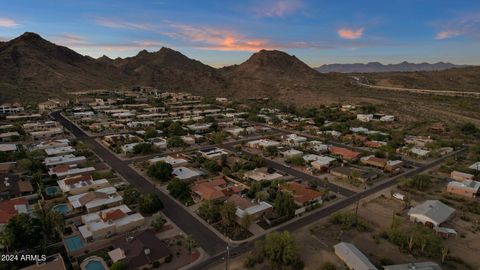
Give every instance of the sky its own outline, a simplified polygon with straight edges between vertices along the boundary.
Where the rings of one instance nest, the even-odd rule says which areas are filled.
[[[433,62],[444,61],[459,64],[480,65],[480,1],[476,0],[319,0],[245,0],[241,1],[219,0],[62,0],[0,0],[0,40],[9,40],[25,32],[35,32],[57,44],[67,46],[82,54],[97,57],[106,55],[112,58],[134,56],[141,50],[156,51],[163,47],[175,49],[190,57],[216,67],[242,63],[253,53],[263,49],[277,49],[296,56],[311,66],[334,63],[363,63],[377,61],[388,64],[404,61],[417,62]]]

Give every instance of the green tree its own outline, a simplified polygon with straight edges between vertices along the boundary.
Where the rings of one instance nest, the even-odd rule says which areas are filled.
[[[220,216],[219,211],[219,206],[216,202],[209,200],[205,200],[200,206],[198,210],[199,215],[208,222],[212,223],[218,220]]]
[[[158,132],[157,132],[156,128],[149,128],[145,130],[144,138],[147,139],[154,138],[158,136]]]
[[[168,147],[184,147],[186,145],[181,138],[182,137],[176,136],[172,136],[167,139],[167,143]]]
[[[154,177],[159,180],[162,181],[168,181],[172,176],[172,174],[173,168],[171,164],[161,161],[150,165],[147,170],[147,175]]]
[[[235,205],[231,202],[225,202],[220,208],[220,213],[222,225],[227,227],[232,225],[235,221],[235,216],[236,218],[235,212],[236,214],[236,209]]]
[[[190,201],[191,199],[190,193],[190,189],[188,184],[178,179],[174,179],[168,183],[167,189],[172,196],[178,200],[184,202],[184,203]]]
[[[162,216],[158,214],[153,219],[151,223],[151,225],[154,229],[159,230],[163,229],[164,226],[166,222],[166,219],[162,217]]]
[[[279,217],[292,217],[296,214],[295,213],[296,206],[292,196],[288,193],[279,191],[281,192],[277,192],[276,197],[274,203],[274,208]]]
[[[298,157],[294,157],[289,159],[289,160],[287,161],[293,165],[300,166],[304,165],[305,161],[303,158],[304,157],[299,156]]]
[[[248,229],[250,226],[252,222],[252,218],[249,214],[245,214],[240,220],[240,224],[244,229],[248,230]]]
[[[126,269],[126,265],[122,261],[118,261],[116,262],[115,262],[111,265],[109,269],[112,270],[124,270]]]
[[[136,154],[140,154],[144,155],[145,154],[149,154],[155,152],[155,148],[153,144],[149,143],[138,143],[140,144],[136,144],[133,148],[133,153]]]
[[[140,194],[136,188],[132,186],[129,186],[123,193],[123,198],[124,202],[128,205],[132,205],[138,203],[140,196]]]
[[[203,169],[204,168],[211,173],[215,173],[219,171],[221,168],[217,163],[215,160],[205,160],[202,165],[203,165]]]
[[[294,237],[287,231],[281,232],[273,232],[267,235],[265,239],[264,252],[266,257],[272,265],[277,267],[286,266],[292,266],[295,268],[303,269],[303,264],[299,256]]]
[[[143,195],[140,199],[139,204],[140,211],[145,214],[152,214],[156,212],[157,212],[163,208],[163,204],[160,199],[157,195],[153,193]]]
[[[276,157],[278,154],[278,148],[275,146],[268,146],[267,147],[266,146],[264,150],[264,154],[265,156]]]
[[[41,233],[42,240],[41,244],[42,248],[46,248],[47,244],[53,240],[51,239],[58,239],[59,235],[61,235],[65,226],[64,219],[62,214],[50,208],[48,209],[37,204],[34,210],[34,217],[38,220],[39,230]]]
[[[171,136],[181,136],[185,134],[186,133],[179,122],[174,122],[170,124],[167,129],[167,133]]]

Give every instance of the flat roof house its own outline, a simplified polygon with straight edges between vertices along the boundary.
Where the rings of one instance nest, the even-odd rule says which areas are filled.
[[[125,233],[131,231],[144,225],[145,221],[144,217],[139,213],[132,213],[132,210],[125,205],[121,205],[119,206],[96,212],[87,214],[82,216],[81,220],[84,225],[78,228],[83,238],[87,240],[94,240],[108,237],[112,235]]]
[[[105,179],[93,180],[92,176],[88,175],[75,175],[77,176],[68,177],[58,181],[56,181],[63,193],[76,194],[80,194],[86,192],[90,189],[96,189],[103,188],[109,185],[109,182]]]
[[[264,167],[261,168],[257,168],[251,171],[248,171],[244,173],[244,178],[247,179],[257,181],[271,181],[275,180],[280,179],[285,176],[276,172],[269,172],[268,168]]]
[[[96,169],[93,167],[86,167],[80,168],[79,166],[78,168],[76,164],[72,164],[68,165],[58,165],[49,169],[48,174],[52,176],[54,175],[58,177],[60,179],[76,175],[83,174],[88,174],[94,172]]]
[[[220,159],[223,155],[228,155],[228,152],[223,149],[216,147],[211,147],[213,148],[202,149],[198,151],[201,155],[203,157],[207,159],[214,160]]]
[[[472,180],[465,180],[462,182],[452,181],[447,184],[447,192],[461,196],[472,198],[476,197],[479,193],[480,189],[480,182]]]
[[[282,137],[284,144],[291,146],[298,146],[307,141],[307,138],[296,134],[288,134],[290,135],[286,135],[282,136]]]
[[[346,264],[349,269],[358,270],[378,270],[370,261],[357,247],[350,243],[340,242],[334,246],[335,254]]]
[[[76,156],[72,154],[68,154],[66,155],[57,156],[49,157],[45,158],[44,162],[45,166],[50,167],[60,165],[78,164],[82,164],[86,162],[86,157],[84,156]]]
[[[181,157],[169,155],[165,157],[156,157],[148,160],[149,165],[150,164],[154,164],[158,162],[164,162],[169,164],[173,166],[171,167],[178,167],[187,166],[189,163],[187,159]]]
[[[281,154],[284,158],[284,159],[288,160],[294,158],[301,157],[303,156],[303,152],[295,149],[291,149],[281,152]]]
[[[470,180],[473,181],[475,177],[474,175],[457,171],[452,171],[450,177],[452,179],[456,181],[462,182],[466,180]]]
[[[63,147],[48,148],[44,149],[45,153],[49,156],[63,155],[72,153],[76,151],[72,146],[61,146]]]
[[[280,144],[280,142],[266,139],[258,139],[260,140],[255,140],[247,142],[246,145],[248,147],[253,148],[260,149],[272,146],[273,147],[278,147]]]
[[[437,200],[428,200],[412,208],[408,212],[409,217],[412,221],[420,223],[433,227],[437,227],[449,219],[454,213],[456,210]]]
[[[393,265],[383,266],[383,270],[442,270],[442,269],[437,263],[431,262],[416,262],[414,263],[403,264]]]

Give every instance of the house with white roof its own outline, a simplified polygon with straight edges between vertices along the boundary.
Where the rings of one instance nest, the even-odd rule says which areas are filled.
[[[285,145],[294,146],[298,146],[307,141],[307,138],[296,134],[288,134],[290,135],[286,135],[282,136],[283,142]]]
[[[281,154],[284,158],[288,160],[289,159],[300,157],[302,157],[303,153],[304,152],[294,149],[291,149],[281,152]]]
[[[186,166],[189,164],[188,160],[180,157],[177,157],[169,155],[168,156],[162,157],[156,157],[148,160],[149,165],[150,164],[154,164],[158,162],[163,162],[167,163],[171,165],[175,168],[176,167]]]
[[[452,181],[447,184],[447,192],[461,196],[462,196],[470,198],[474,198],[478,196],[479,195],[480,187],[480,182],[472,180],[464,180],[463,182],[453,181]]]
[[[470,166],[469,165],[469,169],[475,170],[476,171],[480,171],[480,161],[479,161],[475,163]]]
[[[79,167],[78,168],[76,164],[72,164],[68,165],[58,165],[49,169],[48,174],[51,176],[55,175],[56,176],[60,179],[71,176],[82,174],[88,174],[94,172],[96,169],[93,167]]]
[[[412,221],[420,223],[434,227],[438,227],[439,226],[446,221],[451,218],[455,211],[455,209],[450,207],[443,203],[437,200],[428,200],[412,208],[408,212],[409,217]]]
[[[88,214],[82,216],[81,220],[84,225],[78,228],[83,238],[88,241],[91,240],[95,240],[109,237],[113,235],[125,233],[131,231],[144,225],[145,221],[144,217],[139,213],[132,213],[132,210],[125,205],[121,205],[119,206]]]
[[[203,157],[207,159],[214,160],[220,159],[223,155],[228,155],[228,152],[225,150],[221,148],[215,147],[211,147],[213,148],[201,149],[198,151],[201,155]]]
[[[70,164],[83,164],[87,161],[85,156],[76,156],[72,154],[67,154],[69,155],[53,156],[44,158],[44,162],[45,166],[50,167],[59,165]]]
[[[274,172],[269,172],[268,168],[264,167],[262,168],[257,168],[251,171],[248,171],[244,173],[244,178],[248,180],[251,180],[259,182],[262,181],[271,181],[283,178],[284,177],[283,175],[273,171]]]
[[[16,144],[0,144],[0,152],[8,152],[17,151],[18,149]]]
[[[33,148],[38,150],[42,150],[50,148],[54,148],[65,147],[69,145],[70,141],[67,139],[57,139],[55,140],[43,141],[35,145],[34,146]]]
[[[340,242],[334,246],[334,250],[336,255],[346,264],[349,269],[358,270],[377,270],[376,266],[371,263],[369,259],[353,244],[344,242]]]
[[[116,188],[111,186],[106,187],[102,188],[92,191],[70,196],[67,198],[69,202],[73,209],[77,210],[81,209],[85,209],[88,213],[95,211],[108,207],[116,206],[121,204],[123,200],[122,196],[118,194]]]
[[[184,181],[192,181],[204,175],[205,175],[205,173],[199,170],[192,168],[190,168],[181,166],[179,167],[173,168],[172,175],[178,179]]]
[[[61,146],[63,147],[49,148],[44,149],[45,153],[49,156],[53,156],[69,154],[74,152],[77,150],[71,146]]]
[[[252,148],[261,149],[269,147],[276,147],[280,146],[280,142],[267,139],[258,139],[260,140],[255,140],[247,142],[246,145],[248,147]]]
[[[104,179],[93,180],[92,176],[86,175],[77,175],[75,176],[56,181],[59,187],[63,193],[75,194],[79,194],[84,193],[92,189],[98,189],[103,188],[109,186],[108,180]]]

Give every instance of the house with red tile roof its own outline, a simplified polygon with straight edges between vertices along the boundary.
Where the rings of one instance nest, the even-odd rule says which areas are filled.
[[[229,185],[223,178],[218,178],[210,181],[200,182],[195,184],[191,189],[195,199],[200,200],[198,201],[205,200],[222,200],[226,199],[229,195],[239,193],[240,189],[233,185]]]
[[[279,188],[281,189],[279,190],[290,193],[292,195],[295,202],[298,206],[303,206],[308,204],[317,203],[315,202],[322,203],[322,199],[323,193],[317,191],[312,189],[310,189],[299,183],[295,182],[289,182]]]
[[[329,148],[329,152],[334,155],[341,157],[344,160],[349,161],[353,161],[359,158],[361,154],[360,152],[353,151],[349,149],[341,147],[331,146]]]
[[[0,201],[0,227],[3,225],[7,224],[9,220],[18,214],[23,213],[28,213],[28,203],[27,199],[22,197],[23,198],[17,198],[8,200]]]

